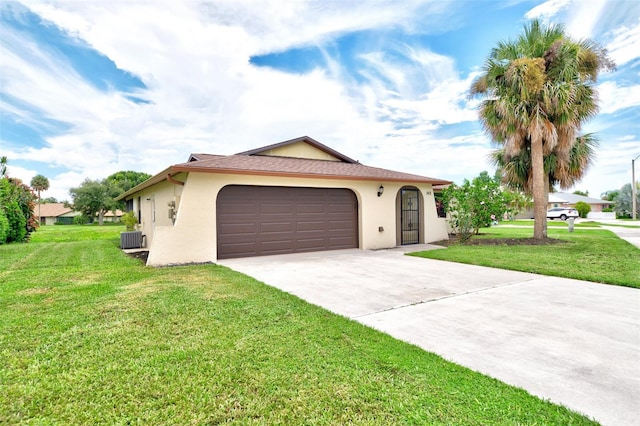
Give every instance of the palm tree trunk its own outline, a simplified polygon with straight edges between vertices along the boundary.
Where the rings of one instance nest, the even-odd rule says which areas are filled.
[[[532,183],[532,187],[534,206],[534,234],[533,238],[539,240],[547,238],[546,223],[547,198],[545,195],[549,189],[545,190],[544,164],[542,138],[540,135],[536,135],[531,138]]]
[[[544,176],[544,189],[545,187],[544,198],[545,212],[543,226],[545,239],[548,235],[548,231],[546,213],[547,208],[548,210],[549,204],[549,192],[551,191],[549,174],[545,169]]]
[[[41,201],[40,190],[38,190],[38,225],[41,225],[41,218],[42,220],[41,211]]]

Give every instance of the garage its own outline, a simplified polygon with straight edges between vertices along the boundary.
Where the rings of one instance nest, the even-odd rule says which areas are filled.
[[[230,185],[225,187],[219,192],[216,203],[217,215],[217,255],[219,259],[342,249],[358,248],[358,206],[356,196],[351,190],[342,188],[322,188]]]

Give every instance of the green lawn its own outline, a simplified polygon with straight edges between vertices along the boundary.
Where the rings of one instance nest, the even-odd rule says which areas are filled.
[[[320,308],[223,267],[208,265],[152,269],[126,256],[117,249],[119,227],[50,226],[35,232],[31,244],[0,245],[0,424],[35,425],[102,424],[314,424],[435,424],[574,425],[595,423],[560,406],[535,398],[526,392],[464,368]]]
[[[459,244],[451,246],[444,250],[435,250],[413,253],[412,255],[428,258],[543,274],[632,287],[640,288],[640,249],[619,238],[610,231],[594,229],[577,229],[572,234],[566,229],[549,227],[548,233],[549,237],[563,240],[565,243],[538,246],[518,245],[479,246]],[[481,235],[472,238],[529,238],[533,236],[532,228],[517,228],[498,226],[481,230]]]
[[[629,225],[617,223],[604,223],[591,220],[586,221],[574,222],[574,228],[598,228],[604,226],[618,227],[631,228],[636,228],[637,226],[630,224]],[[533,226],[535,220],[523,219],[517,219],[519,220],[507,221],[501,221],[500,225],[529,226]],[[569,222],[565,221],[559,220],[547,220],[547,226],[556,228],[568,228],[568,223]],[[634,223],[630,220],[629,221],[630,223]]]
[[[518,220],[508,221],[501,221],[499,225],[529,226],[533,226],[534,222],[533,220],[523,219]],[[580,222],[574,223],[574,228],[587,228],[600,227],[602,224],[598,222],[590,221],[586,222]],[[547,220],[547,226],[557,228],[568,228],[568,222],[560,220]]]

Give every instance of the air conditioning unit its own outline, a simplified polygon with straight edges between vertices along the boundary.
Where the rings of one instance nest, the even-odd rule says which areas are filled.
[[[129,231],[125,232],[121,232],[120,237],[120,243],[121,249],[125,249],[142,248],[142,241],[143,237],[141,231]]]

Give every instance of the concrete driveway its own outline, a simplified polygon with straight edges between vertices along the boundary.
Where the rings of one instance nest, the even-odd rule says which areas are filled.
[[[608,230],[616,234],[620,238],[625,240],[639,248],[640,248],[640,225],[635,222],[625,222],[620,221],[627,226],[623,227],[604,226],[603,228]]]
[[[404,256],[402,248],[376,251],[351,250],[224,260],[220,263],[315,304],[438,354],[452,361],[524,389],[535,395],[559,403],[608,425],[636,425],[640,416],[640,291],[635,289]],[[430,246],[410,246],[410,250],[424,249]]]

